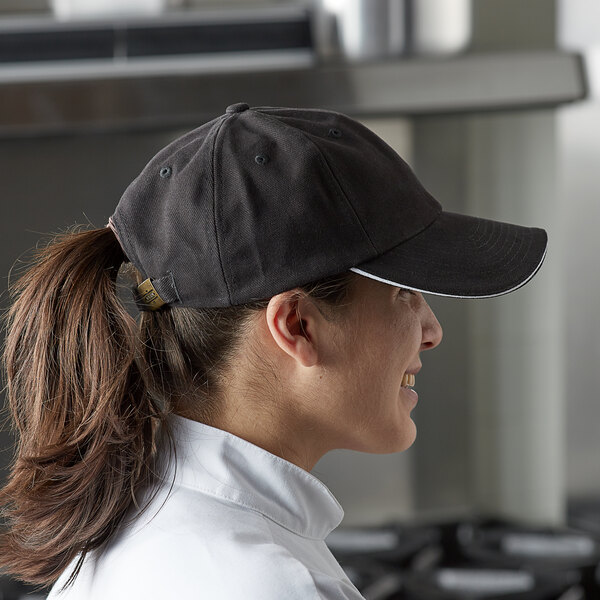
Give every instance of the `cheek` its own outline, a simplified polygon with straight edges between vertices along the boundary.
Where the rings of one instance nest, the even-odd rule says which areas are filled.
[[[409,362],[413,362],[421,342],[421,330],[419,321],[417,317],[414,313],[410,313],[401,315],[392,321],[386,331],[383,332],[381,338],[386,343],[382,343],[381,354],[384,360],[394,360],[400,363]]]

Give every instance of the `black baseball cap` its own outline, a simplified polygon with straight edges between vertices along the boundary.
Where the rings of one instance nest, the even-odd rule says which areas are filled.
[[[113,229],[128,260],[147,278],[135,291],[136,302],[141,310],[154,310],[166,305],[184,307],[225,307],[265,299],[283,291],[349,270],[388,284],[436,295],[467,298],[495,297],[513,291],[527,283],[539,269],[546,255],[547,235],[544,230],[444,211],[438,201],[423,187],[405,161],[369,128],[341,113],[321,109],[281,107],[250,107],[245,102],[229,105],[224,114],[179,137],[157,153],[125,191],[107,225]]]

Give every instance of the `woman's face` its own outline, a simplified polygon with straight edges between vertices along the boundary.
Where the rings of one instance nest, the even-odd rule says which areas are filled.
[[[355,297],[344,320],[338,322],[331,353],[326,359],[331,374],[328,406],[338,418],[334,423],[334,435],[338,447],[374,453],[389,453],[403,451],[415,442],[416,428],[410,414],[417,401],[417,394],[409,388],[402,386],[403,376],[408,373],[416,374],[421,367],[420,352],[436,347],[442,339],[442,329],[422,294],[403,289],[360,276],[355,283]],[[417,374],[414,387],[418,390],[419,378]]]

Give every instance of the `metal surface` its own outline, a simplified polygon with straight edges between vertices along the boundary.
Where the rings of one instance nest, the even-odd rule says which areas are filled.
[[[161,128],[198,124],[223,113],[226,106],[242,100],[252,105],[323,107],[359,117],[382,115],[422,115],[551,107],[585,98],[587,93],[585,72],[580,54],[554,51],[465,55],[449,59],[390,60],[358,64],[340,63],[318,64],[312,53],[303,50],[286,53],[274,52],[220,56],[131,60],[121,65],[112,61],[93,61],[59,65],[4,66],[0,68],[0,93],[3,109],[0,113],[0,137]]]

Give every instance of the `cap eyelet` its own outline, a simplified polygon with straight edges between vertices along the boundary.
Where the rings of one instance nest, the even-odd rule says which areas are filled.
[[[257,155],[255,158],[255,162],[258,164],[262,165],[267,163],[268,161],[269,160],[267,156],[263,155]]]
[[[163,167],[162,169],[161,167],[160,174],[159,172],[161,178],[167,178],[171,176],[172,172],[172,171],[171,167]]]
[[[342,136],[342,132],[338,129],[334,128],[330,128],[332,129],[329,129],[328,134],[329,136],[339,138]]]

